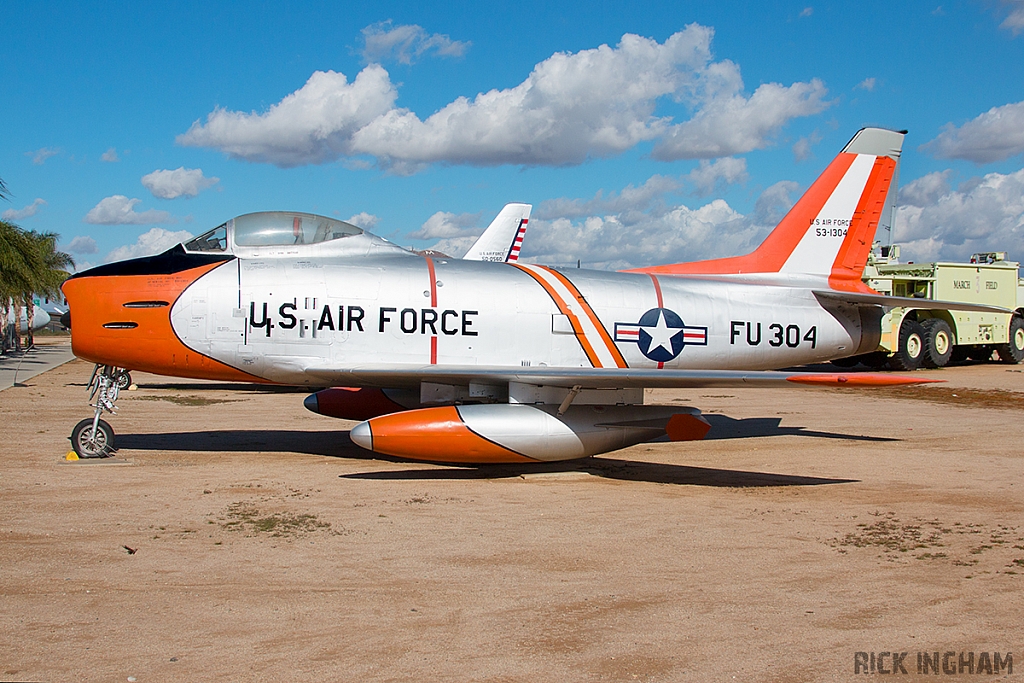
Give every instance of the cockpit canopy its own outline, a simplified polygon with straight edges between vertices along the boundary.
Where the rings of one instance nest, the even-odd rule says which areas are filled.
[[[234,244],[240,246],[279,246],[303,244],[310,244],[362,234],[363,230],[346,222],[317,215],[291,212],[261,212],[239,216],[183,245],[187,251],[214,252],[228,252],[228,232],[232,230]]]
[[[376,251],[405,251],[389,242],[347,222],[313,214],[294,212],[259,212],[238,216],[184,244],[184,249],[189,252],[240,254],[244,252],[263,255],[282,255],[310,251],[303,246],[320,245],[312,251],[323,254]],[[349,237],[363,236],[349,243],[334,242]]]

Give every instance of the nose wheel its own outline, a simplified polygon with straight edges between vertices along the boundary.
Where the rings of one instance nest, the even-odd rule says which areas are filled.
[[[105,412],[116,414],[116,403],[126,371],[120,368],[96,365],[89,383],[90,395],[90,405],[95,411],[93,417],[84,419],[75,426],[70,437],[72,447],[79,458],[101,458],[110,456],[116,449],[114,445],[114,430],[101,416]]]
[[[104,420],[87,418],[79,422],[72,431],[71,439],[73,451],[81,458],[99,458],[108,457],[113,452],[114,434],[112,427]]]

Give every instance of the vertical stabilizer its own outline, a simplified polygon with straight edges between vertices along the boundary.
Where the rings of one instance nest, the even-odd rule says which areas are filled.
[[[469,260],[500,262],[514,262],[518,260],[532,208],[531,204],[511,203],[506,205],[481,236],[473,245],[463,258]]]
[[[861,275],[890,190],[894,191],[894,180],[905,131],[898,132],[877,128],[860,129],[756,250],[744,256],[651,267],[633,271],[666,274],[705,274],[786,273],[828,276],[830,285],[836,289],[863,291],[868,290],[861,282]]]

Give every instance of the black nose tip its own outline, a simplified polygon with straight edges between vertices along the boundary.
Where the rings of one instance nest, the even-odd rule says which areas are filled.
[[[62,326],[66,329],[71,330],[71,315],[69,310],[60,316],[59,321]]]

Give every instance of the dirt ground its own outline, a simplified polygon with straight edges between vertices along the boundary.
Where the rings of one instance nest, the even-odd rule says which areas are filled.
[[[1016,669],[985,680],[1020,679],[1024,670],[1024,419],[1024,368],[994,364],[930,371],[948,384],[907,390],[773,389],[657,391],[651,399],[702,408],[714,427],[704,443],[646,444],[578,463],[483,470],[379,460],[348,442],[348,423],[306,412],[301,393],[137,375],[138,391],[123,392],[113,424],[121,450],[113,461],[65,463],[70,428],[89,413],[85,388],[92,366],[76,360],[0,394],[0,633],[0,680],[69,681],[251,680],[256,681],[855,681],[856,653],[905,652],[905,680],[932,680],[917,673],[917,653],[973,653],[972,668],[984,653],[1014,653]]]

